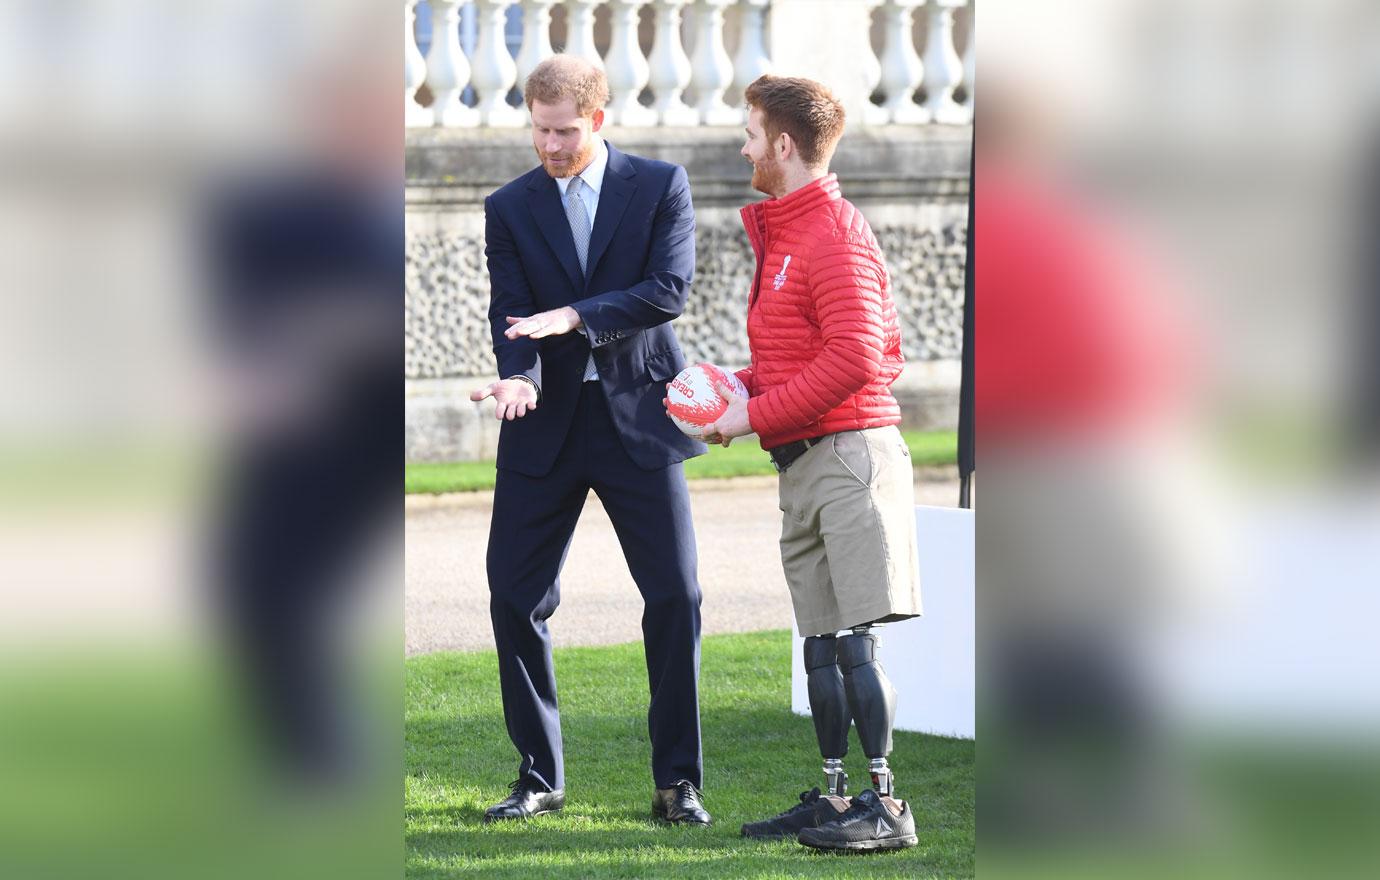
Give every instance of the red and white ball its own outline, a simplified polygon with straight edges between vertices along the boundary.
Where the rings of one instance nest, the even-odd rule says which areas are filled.
[[[667,411],[672,420],[683,433],[696,438],[702,436],[705,427],[715,422],[727,408],[727,403],[715,389],[716,382],[723,384],[740,397],[748,397],[748,391],[736,375],[712,364],[698,363],[681,371],[670,384],[667,396]]]

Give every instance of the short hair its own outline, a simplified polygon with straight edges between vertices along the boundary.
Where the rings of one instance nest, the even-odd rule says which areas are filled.
[[[828,88],[822,84],[805,78],[772,76],[768,74],[755,79],[744,91],[744,100],[748,105],[761,111],[768,138],[773,140],[782,133],[788,134],[796,145],[805,164],[810,167],[827,166],[842,135],[845,123],[845,112],[843,106]]]
[[[591,116],[609,101],[609,89],[605,73],[587,60],[567,54],[556,54],[540,62],[529,75],[523,89],[525,103],[529,110],[535,100],[547,104],[557,104],[568,98],[574,100],[578,114],[583,117]]]

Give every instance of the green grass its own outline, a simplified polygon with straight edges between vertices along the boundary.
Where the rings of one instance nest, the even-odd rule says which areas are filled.
[[[443,463],[410,463],[406,465],[405,490],[407,494],[435,494],[493,489],[495,472],[493,460]],[[712,446],[708,453],[686,462],[685,471],[688,479],[722,478],[740,476],[771,475],[775,473],[768,457],[755,440],[740,440],[727,448]],[[956,462],[957,436],[955,431],[905,431],[903,435],[910,449],[914,464],[918,466],[950,465]]]
[[[901,793],[914,809],[921,844],[909,850],[864,856],[842,856],[808,850],[792,841],[765,843],[740,838],[740,824],[776,813],[823,777],[811,721],[790,712],[790,633],[785,630],[705,638],[703,647],[701,694],[706,803],[716,820],[712,828],[667,828],[650,820],[650,751],[646,730],[647,685],[641,644],[558,650],[555,659],[561,692],[568,798],[564,813],[524,823],[483,826],[482,811],[505,794],[519,761],[504,728],[494,653],[437,653],[407,660],[405,823],[408,878],[499,876],[553,878],[658,877],[784,878],[789,877],[972,877],[974,870],[974,743],[898,731],[892,758]],[[865,779],[865,761],[855,742],[846,763],[854,783]]]
[[[0,669],[0,878],[99,877],[103,880],[241,880],[308,880],[398,876],[402,858],[396,773],[401,761],[401,686],[395,642],[385,667],[376,653],[364,660],[374,681],[357,692],[361,701],[350,719],[370,748],[360,767],[359,785],[313,792],[265,761],[255,746],[243,693],[223,658],[205,650],[151,640],[137,649],[92,635],[88,649],[70,649],[59,638],[41,654],[8,653]]]
[[[441,494],[451,492],[469,492],[493,489],[495,481],[495,463],[491,460],[480,461],[407,463],[405,467],[405,494]]]
[[[84,509],[108,509],[174,502],[209,491],[216,477],[215,460],[189,442],[180,444],[176,440],[161,444],[113,441],[108,443],[30,437],[0,444],[0,509],[50,510],[77,507]]]

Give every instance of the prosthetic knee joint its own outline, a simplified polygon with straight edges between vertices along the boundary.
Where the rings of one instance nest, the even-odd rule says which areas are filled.
[[[879,795],[891,795],[895,781],[886,759],[892,748],[892,729],[895,715],[896,693],[877,658],[878,637],[866,625],[853,628],[850,633],[837,639],[837,663],[840,668],[849,712],[857,726],[860,741],[869,760],[869,770],[874,788]]]
[[[847,752],[850,721],[849,705],[836,651],[837,640],[833,634],[823,636],[809,636],[804,641],[804,662],[807,673],[808,697],[821,754],[824,760],[824,770],[829,794],[845,796],[847,787],[847,775],[843,769],[843,759]]]

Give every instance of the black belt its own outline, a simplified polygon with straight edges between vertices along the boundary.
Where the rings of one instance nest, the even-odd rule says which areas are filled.
[[[783,472],[795,461],[811,448],[826,439],[829,435],[819,437],[803,439],[774,448],[768,451],[774,466],[779,473]]]

